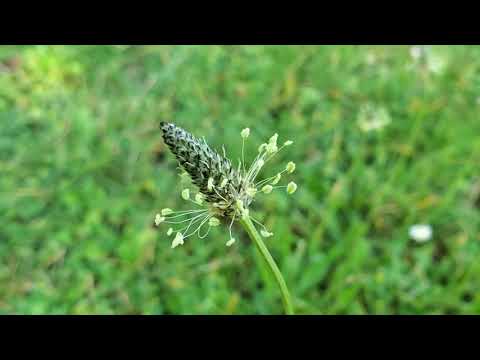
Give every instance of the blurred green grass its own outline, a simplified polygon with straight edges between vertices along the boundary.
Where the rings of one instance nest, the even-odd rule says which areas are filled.
[[[30,314],[270,314],[283,312],[276,285],[257,266],[262,262],[240,228],[236,228],[238,243],[227,249],[225,231],[217,230],[206,239],[191,239],[182,247],[170,250],[170,238],[152,226],[154,214],[163,207],[182,208],[175,162],[163,144],[158,127],[159,120],[170,120],[206,139],[218,149],[223,143],[234,159],[239,156],[241,128],[252,128],[246,154],[254,154],[258,145],[275,132],[296,142],[269,167],[271,176],[289,160],[297,162],[295,180],[300,188],[292,198],[278,192],[256,203],[254,212],[276,235],[267,241],[294,296],[298,314],[447,314],[480,313],[479,279],[480,273],[480,119],[480,48],[476,46],[429,46],[420,58],[409,46],[31,46],[17,47],[1,46],[0,59],[0,312]],[[407,237],[410,225],[423,222],[433,226],[433,239],[419,244]],[[380,128],[367,130],[374,119],[382,120]]]

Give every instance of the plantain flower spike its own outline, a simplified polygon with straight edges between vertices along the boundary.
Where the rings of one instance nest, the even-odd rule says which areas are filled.
[[[242,158],[238,167],[234,167],[223,149],[223,156],[208,145],[204,138],[200,139],[172,123],[161,122],[160,126],[164,141],[184,171],[182,178],[189,177],[193,185],[197,187],[199,192],[191,200],[189,188],[184,189],[181,194],[183,199],[194,204],[197,208],[192,210],[180,211],[174,211],[169,208],[164,208],[155,218],[155,225],[159,226],[162,222],[173,225],[167,231],[168,236],[176,231],[176,235],[170,247],[174,248],[184,244],[184,240],[195,234],[200,238],[206,238],[211,228],[219,226],[222,219],[229,223],[229,239],[225,245],[230,246],[235,243],[235,239],[232,235],[232,227],[234,222],[244,216],[248,216],[262,227],[261,233],[265,238],[273,235],[257,220],[249,214],[249,207],[258,193],[269,194],[274,190],[280,188],[286,188],[289,195],[296,190],[296,184],[292,182],[285,186],[276,186],[285,172],[292,173],[295,169],[294,162],[289,162],[284,170],[271,177],[258,181],[256,180],[266,163],[283,148],[292,144],[291,140],[285,141],[282,146],[277,146],[278,134],[274,134],[269,140],[258,148],[258,153],[250,166],[246,167],[244,156],[244,147],[245,141],[250,135],[250,129],[246,128],[241,131],[242,145]]]

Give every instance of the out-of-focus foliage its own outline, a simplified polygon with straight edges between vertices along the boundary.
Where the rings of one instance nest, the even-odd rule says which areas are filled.
[[[223,143],[234,160],[241,154],[240,130],[248,126],[253,130],[245,149],[251,158],[260,143],[277,131],[281,142],[289,138],[296,142],[268,167],[270,176],[292,159],[296,163],[295,182],[300,186],[294,197],[276,192],[257,202],[253,211],[276,235],[266,240],[283,273],[294,297],[298,313],[345,314],[382,313],[420,314],[441,313],[480,313],[480,85],[480,47],[453,46],[420,48],[403,46],[366,47],[362,46],[53,46],[1,47],[0,55],[0,313],[97,314],[266,314],[282,312],[278,289],[265,271],[257,271],[261,260],[240,227],[235,229],[238,242],[228,249],[226,229],[219,227],[205,240],[191,238],[181,247],[172,250],[164,228],[153,227],[154,214],[164,207],[183,208],[176,162],[160,139],[159,120],[170,120],[202,137],[219,149]],[[419,223],[431,224],[434,238],[420,244],[408,238],[409,226]]]

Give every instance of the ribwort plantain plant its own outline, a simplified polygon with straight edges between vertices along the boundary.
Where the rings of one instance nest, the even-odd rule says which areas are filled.
[[[223,155],[212,149],[204,139],[197,138],[185,130],[171,123],[161,122],[160,127],[162,131],[164,141],[175,156],[184,173],[198,189],[198,193],[193,197],[188,188],[184,189],[181,194],[182,198],[196,205],[199,209],[184,211],[174,211],[169,208],[164,208],[155,218],[155,226],[165,223],[171,225],[167,232],[168,237],[175,233],[171,246],[173,248],[184,244],[184,240],[196,234],[199,238],[205,238],[212,227],[219,226],[223,218],[229,225],[229,239],[225,244],[230,247],[236,242],[232,234],[232,226],[235,221],[239,221],[256,246],[274,277],[280,289],[286,314],[294,314],[293,307],[288,289],[280,271],[262,239],[273,235],[264,225],[250,214],[249,207],[257,195],[270,193],[276,189],[286,189],[287,194],[293,194],[298,187],[293,181],[285,186],[277,185],[285,173],[292,174],[295,170],[295,164],[289,161],[284,170],[273,176],[260,181],[255,181],[258,175],[267,162],[285,147],[290,146],[293,142],[289,140],[277,147],[278,134],[274,134],[267,143],[262,143],[258,149],[258,153],[250,167],[245,167],[244,144],[250,133],[250,128],[241,130],[242,144],[242,157],[236,169],[227,157],[223,147]],[[254,223],[258,224],[261,228],[259,235]],[[203,232],[204,227],[208,228]]]

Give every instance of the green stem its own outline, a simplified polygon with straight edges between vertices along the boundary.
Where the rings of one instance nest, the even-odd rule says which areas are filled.
[[[243,217],[240,221],[252,240],[253,240],[256,246],[263,258],[267,264],[269,269],[273,275],[280,289],[282,297],[284,307],[287,315],[293,315],[294,313],[293,307],[290,294],[284,279],[279,269],[251,220],[248,215]]]

